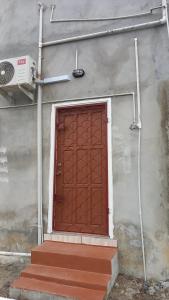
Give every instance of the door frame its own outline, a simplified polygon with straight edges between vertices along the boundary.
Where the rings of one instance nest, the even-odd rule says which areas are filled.
[[[112,160],[113,156],[112,149],[112,98],[105,98],[99,99],[95,99],[89,100],[68,101],[57,103],[52,105],[51,119],[51,123],[50,146],[50,155],[49,178],[49,193],[48,216],[48,222],[47,233],[49,234],[53,232],[53,202],[54,180],[54,176],[55,154],[55,146],[56,128],[55,124],[56,118],[56,113],[57,109],[64,108],[74,107],[79,106],[92,105],[104,103],[107,105],[107,134],[108,168],[108,234],[110,239],[113,239],[114,232],[113,211],[113,167]]]

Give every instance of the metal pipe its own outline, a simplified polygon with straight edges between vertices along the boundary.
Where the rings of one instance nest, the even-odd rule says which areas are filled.
[[[5,256],[15,256],[30,257],[31,255],[31,253],[26,253],[12,252],[0,251],[0,255]]]
[[[78,68],[78,50],[76,48],[76,54],[75,67],[76,71]]]
[[[135,47],[135,55],[136,71],[137,87],[137,110],[138,114],[137,123],[138,128],[141,129],[141,105],[140,88],[140,80],[139,69],[138,52],[138,42],[137,38],[134,39]]]
[[[137,169],[138,175],[137,173],[138,185],[138,199],[139,211],[140,225],[141,237],[142,251],[143,267],[145,286],[147,283],[147,279],[146,264],[145,251],[144,234],[143,223],[142,208],[141,189],[141,127],[142,129],[141,122],[141,107],[140,88],[140,83],[139,64],[138,44],[138,42],[137,38],[134,39],[135,49],[135,54],[136,72],[137,92],[137,105],[138,117],[137,121],[138,137],[138,159],[137,163],[138,167]]]
[[[133,106],[133,123],[137,122],[136,121],[136,105],[135,96],[135,92],[124,92],[126,93],[109,94],[90,96],[83,97],[77,98],[68,98],[61,100],[57,100],[45,102],[42,103],[45,104],[52,104],[57,103],[77,101],[81,100],[82,101],[87,99],[89,100],[96,99],[109,98],[113,97],[117,97],[132,96]]]
[[[53,16],[55,5],[51,5],[51,10],[50,21],[52,24],[53,20]]]
[[[43,241],[43,225],[42,206],[42,192],[43,194],[42,187],[42,179],[43,181],[42,174],[42,86],[38,84],[37,110],[37,187],[38,207],[38,244],[41,244]],[[39,15],[39,43],[38,64],[38,79],[42,81],[42,51],[43,31],[43,11],[44,7],[42,3],[39,3],[40,10]]]
[[[0,110],[11,109],[15,109],[16,107],[16,109],[20,108],[24,108],[28,107],[37,106],[37,103],[33,103],[33,104],[18,105],[14,105],[2,106],[0,108]]]
[[[53,18],[54,12],[54,8],[55,10],[56,5],[52,5],[51,8],[50,23],[68,22],[85,22],[102,21],[117,20],[124,19],[140,17],[152,15],[153,11],[158,9],[163,7],[161,6],[159,6],[151,8],[149,11],[141,13],[133,14],[124,16],[112,17],[94,18],[77,18],[59,19],[55,19]]]
[[[133,123],[136,124],[136,105],[135,94],[133,91]]]
[[[162,0],[163,8],[163,14],[164,14],[166,18],[166,23],[167,27],[168,39],[169,37],[169,20],[168,16],[167,1],[166,0]]]
[[[165,24],[166,22],[166,16],[162,15],[164,16],[159,20],[153,21],[146,23],[138,24],[124,27],[113,29],[109,29],[104,31],[98,32],[82,35],[70,37],[58,40],[51,41],[42,43],[42,47],[44,47],[62,44],[73,42],[75,42],[85,40],[96,38],[103,37],[111,35],[123,33],[137,30],[146,29],[159,26]]]
[[[48,102],[43,101],[42,103],[43,105],[50,104],[66,102],[69,102],[90,99],[88,100],[96,99],[107,98],[111,97],[115,97],[132,96],[133,104],[133,121],[135,124],[136,120],[136,105],[135,96],[135,92],[127,92],[125,93],[109,94],[90,96],[83,97],[79,98],[67,98],[62,100],[58,99],[59,100],[46,101]],[[38,105],[35,103],[33,104],[22,105],[14,106],[4,106],[0,107],[0,110],[7,109],[12,109],[17,108],[15,109],[30,107]]]

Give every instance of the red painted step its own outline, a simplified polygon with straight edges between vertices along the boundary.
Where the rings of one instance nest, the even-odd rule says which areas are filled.
[[[104,291],[88,289],[86,288],[77,287],[58,284],[51,282],[41,281],[41,280],[25,278],[24,277],[14,281],[12,285],[12,287],[21,289],[26,290],[32,290],[34,291],[56,295],[58,296],[71,297],[77,300],[77,299],[84,300],[103,300],[105,293]]]
[[[56,246],[56,242],[47,241],[42,244],[44,245],[35,248],[32,252],[32,263],[35,264],[53,266],[72,269],[83,270],[107,274],[112,274],[111,265],[111,260],[113,256],[117,253],[117,249],[112,247],[105,247],[88,245],[65,243],[57,242],[57,248]]]
[[[50,294],[57,296],[62,296],[67,299],[86,300],[103,300],[107,292],[108,285],[113,276],[113,280],[117,276],[118,268],[116,264],[117,262],[117,248],[77,244],[46,241],[41,245],[32,250],[31,260],[32,264],[22,271],[20,278],[14,281],[12,285],[10,296],[13,297],[12,288],[15,296],[15,289],[17,289],[22,296],[23,291],[33,291],[36,293],[33,297],[39,297],[39,293]],[[29,300],[33,300],[30,295],[26,296]],[[112,260],[113,262],[113,267],[115,271],[112,270]]]
[[[32,278],[40,280],[53,282],[71,286],[75,286],[82,287],[90,289],[96,289],[105,291],[107,288],[107,284],[112,276],[106,274],[89,272],[85,271],[69,269],[56,267],[52,267],[39,265],[33,265],[33,264],[29,266],[21,273],[21,277]]]

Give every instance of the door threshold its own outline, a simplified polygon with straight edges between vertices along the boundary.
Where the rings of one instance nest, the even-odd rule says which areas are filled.
[[[87,234],[76,233],[64,232],[52,232],[54,233],[50,233],[44,234],[44,238],[45,242],[46,240],[62,242],[82,244],[91,245],[102,246],[113,247],[117,247],[117,240],[111,239],[110,237],[106,236],[97,235]]]

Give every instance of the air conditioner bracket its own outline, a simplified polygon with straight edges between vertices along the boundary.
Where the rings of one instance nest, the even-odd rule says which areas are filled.
[[[35,98],[34,93],[27,90],[27,89],[20,85],[18,85],[18,87],[22,93],[23,92],[32,102],[35,102]]]

